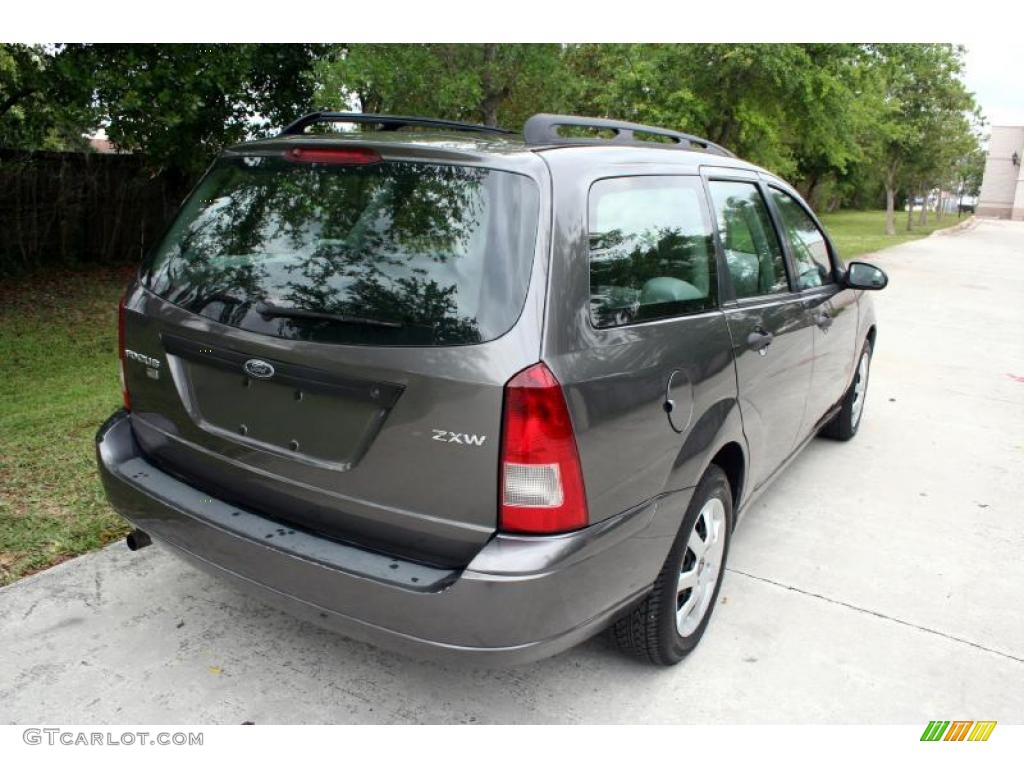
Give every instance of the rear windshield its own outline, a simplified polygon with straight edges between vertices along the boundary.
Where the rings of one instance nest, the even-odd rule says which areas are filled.
[[[199,185],[152,256],[146,279],[149,289],[176,305],[224,324],[270,335],[321,342],[384,345],[459,345],[489,341],[507,332],[517,320],[525,300],[535,242],[539,204],[536,183],[519,174],[465,166],[402,162],[349,165],[298,163],[277,157],[255,156],[221,159]]]

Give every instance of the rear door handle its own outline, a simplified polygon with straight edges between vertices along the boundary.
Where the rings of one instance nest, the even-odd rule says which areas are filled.
[[[761,354],[766,354],[768,346],[771,344],[774,337],[772,333],[760,328],[756,328],[747,336],[747,344],[750,349],[757,351]]]

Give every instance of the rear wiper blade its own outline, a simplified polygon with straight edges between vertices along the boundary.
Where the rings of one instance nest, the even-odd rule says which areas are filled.
[[[291,307],[284,307],[260,301],[253,307],[259,314],[265,317],[279,317],[321,320],[356,325],[393,328],[403,328],[405,323],[395,320],[382,320],[374,318],[314,311]]]

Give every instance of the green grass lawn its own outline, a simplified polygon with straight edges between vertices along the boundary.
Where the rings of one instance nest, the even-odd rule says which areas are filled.
[[[914,213],[914,227],[909,233],[906,229],[907,216],[905,211],[896,211],[896,235],[891,236],[885,235],[885,211],[840,211],[821,215],[820,219],[827,229],[842,257],[846,261],[863,254],[869,253],[926,236],[937,230],[956,225],[964,221],[966,217],[958,219],[956,214],[944,214],[941,219],[936,220],[934,214],[929,212],[927,223],[922,226],[917,224],[918,212]]]
[[[94,457],[94,435],[101,422],[121,404],[116,351],[116,309],[119,296],[128,279],[124,272],[94,271],[79,273],[64,272],[17,281],[0,282],[0,585],[100,546],[122,535],[128,530],[106,503],[97,474]]]
[[[116,306],[127,272],[95,271],[76,273],[61,272],[14,282],[0,282],[0,585],[98,547],[125,534],[128,529],[107,506],[95,468],[93,436],[101,422],[120,405],[116,349]],[[957,224],[957,217],[948,215],[906,234],[905,215],[898,219],[900,234],[889,238],[884,233],[884,211],[852,211],[825,215],[823,219],[845,259],[924,236],[937,228]]]

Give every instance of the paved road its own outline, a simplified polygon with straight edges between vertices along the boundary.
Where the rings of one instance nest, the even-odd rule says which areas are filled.
[[[331,722],[815,722],[922,723],[935,718],[1024,721],[1024,224],[984,221],[972,230],[936,236],[886,251],[875,260],[889,271],[892,285],[878,299],[881,328],[864,425],[852,444],[816,441],[749,513],[737,532],[718,610],[700,649],[676,669],[655,671],[618,655],[599,640],[533,666],[487,672],[412,661],[330,634],[264,607],[179,563],[155,546],[134,555],[118,544],[0,590],[0,722],[150,723]]]

